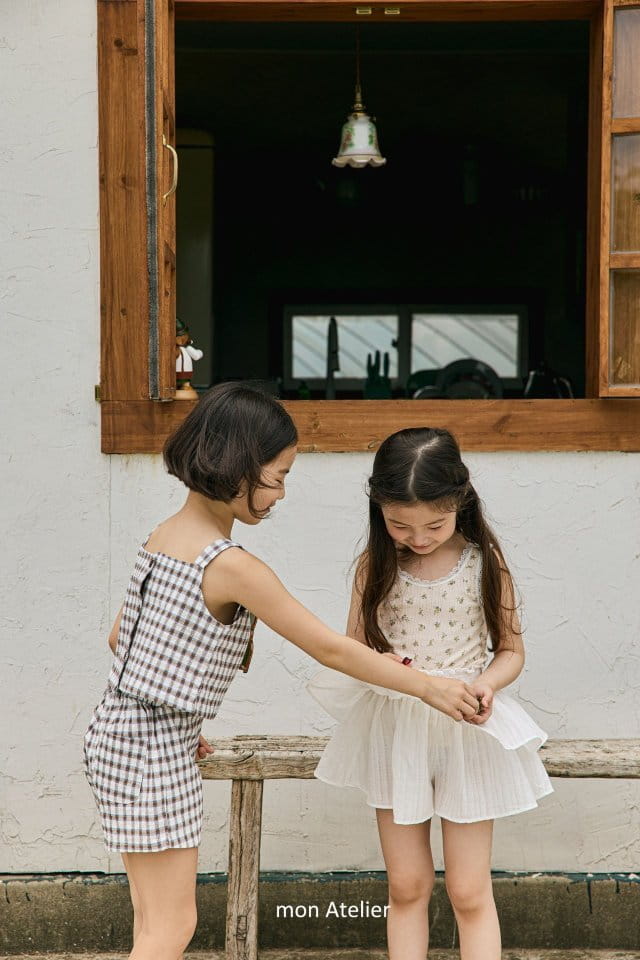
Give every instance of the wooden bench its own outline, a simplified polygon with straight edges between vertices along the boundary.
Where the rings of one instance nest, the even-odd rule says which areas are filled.
[[[216,753],[198,762],[203,779],[232,780],[229,844],[228,893],[226,924],[226,960],[258,960],[258,891],[261,833],[263,784],[268,779],[311,779],[328,738],[309,736],[238,736],[211,741]],[[640,779],[640,739],[614,740],[549,740],[540,750],[540,755],[549,776],[565,778],[597,778]]]

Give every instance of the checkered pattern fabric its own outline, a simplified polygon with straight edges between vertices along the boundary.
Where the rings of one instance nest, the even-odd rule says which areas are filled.
[[[240,606],[232,623],[226,626],[214,618],[205,605],[201,589],[204,567],[227,548],[240,546],[229,539],[221,539],[206,547],[193,564],[159,553],[149,553],[142,545],[127,590],[113,665],[109,677],[109,686],[131,696],[156,704],[163,704],[208,718],[214,717],[230,684],[242,661],[252,635],[256,618],[248,611]]]
[[[98,806],[108,851],[147,851],[200,846],[203,807],[201,775],[194,759],[203,719],[214,717],[251,641],[255,617],[240,606],[232,623],[226,626],[210,614],[200,590],[204,568],[223,551],[238,544],[224,538],[206,547],[193,564],[140,548],[126,595],[116,649],[105,693],[95,709],[84,738],[84,770]]]
[[[84,770],[94,795],[101,820],[106,847],[109,851],[150,852],[171,848],[195,847],[200,845],[203,809],[202,780],[195,758],[203,718],[161,705],[146,704],[108,688],[95,710],[84,739]]]

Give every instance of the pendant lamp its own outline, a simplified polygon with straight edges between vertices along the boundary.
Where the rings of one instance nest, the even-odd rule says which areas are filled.
[[[349,166],[359,168],[369,165],[376,167],[386,164],[386,158],[381,156],[378,143],[376,127],[372,118],[368,116],[363,105],[362,100],[360,77],[360,53],[359,28],[356,28],[356,71],[355,102],[351,113],[342,127],[341,142],[338,156],[331,161],[333,165],[339,167]]]

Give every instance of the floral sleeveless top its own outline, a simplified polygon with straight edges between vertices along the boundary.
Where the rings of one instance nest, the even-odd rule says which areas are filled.
[[[478,673],[484,668],[487,657],[488,632],[482,604],[480,588],[482,565],[482,555],[478,546],[468,543],[455,566],[446,576],[433,580],[421,580],[400,569],[391,592],[379,612],[379,624],[395,653],[412,658],[414,667],[431,673],[444,672]]]

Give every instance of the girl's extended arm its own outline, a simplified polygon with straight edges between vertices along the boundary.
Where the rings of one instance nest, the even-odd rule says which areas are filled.
[[[203,580],[203,595],[209,609],[235,601],[245,607],[272,629],[325,665],[367,682],[383,686],[420,698],[458,721],[474,714],[477,708],[477,701],[466,685],[458,681],[435,678],[407,668],[355,641],[332,630],[290,595],[270,568],[246,551],[228,549],[206,568]]]

